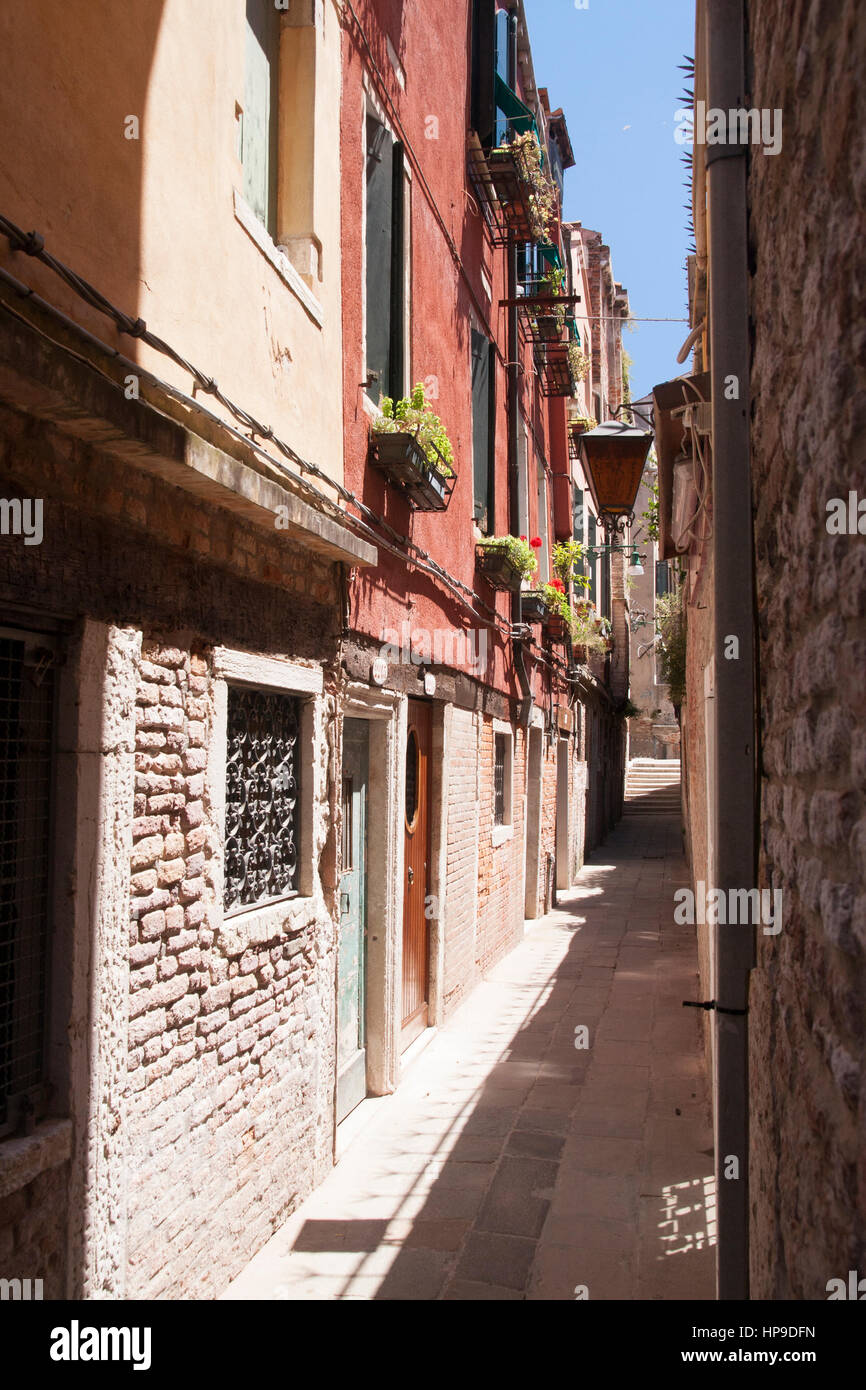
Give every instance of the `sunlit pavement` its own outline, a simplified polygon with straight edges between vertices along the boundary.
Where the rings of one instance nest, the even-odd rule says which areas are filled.
[[[698,998],[695,928],[673,924],[674,890],[687,882],[677,817],[627,818],[592,858],[556,911],[541,919],[419,1055],[393,1098],[366,1104],[370,1116],[334,1170],[234,1281],[223,1297],[231,1299],[642,1299],[713,1298],[714,1231],[712,1138],[698,1010],[682,1008],[682,1000]]]

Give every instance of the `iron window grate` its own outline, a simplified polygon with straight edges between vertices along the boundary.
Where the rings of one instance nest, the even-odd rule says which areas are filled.
[[[300,700],[278,692],[232,687],[228,691],[228,732],[224,906],[226,911],[254,906],[267,901],[291,895],[297,891],[299,823],[299,742]]]
[[[507,735],[497,732],[494,736],[494,825],[501,826],[505,824],[506,801],[506,790],[505,786],[507,751]]]
[[[42,1107],[45,1087],[45,1047],[49,893],[49,844],[53,770],[54,680],[53,654],[35,639],[4,636],[0,637],[0,1132],[9,1132]]]

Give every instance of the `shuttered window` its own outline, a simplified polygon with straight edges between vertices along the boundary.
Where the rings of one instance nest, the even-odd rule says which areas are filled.
[[[403,150],[400,143],[394,141],[385,127],[373,116],[368,114],[366,126],[366,216],[365,239],[366,271],[366,369],[369,397],[378,402],[383,394],[396,398],[403,394],[404,358],[404,279],[405,275]]]
[[[240,154],[243,167],[243,194],[246,201],[272,237],[276,238],[279,39],[280,31],[279,13],[271,0],[246,0],[244,91],[244,105],[241,119]]]
[[[495,349],[485,335],[473,329],[471,334],[472,378],[473,473],[474,479],[474,518],[483,532],[491,533],[494,523],[495,396]]]
[[[596,577],[598,560],[591,560],[589,566],[590,586],[586,592],[589,599],[595,604],[597,600],[597,592]],[[595,516],[589,513],[588,518],[588,535],[587,542],[589,548],[595,548],[597,541],[597,524]]]

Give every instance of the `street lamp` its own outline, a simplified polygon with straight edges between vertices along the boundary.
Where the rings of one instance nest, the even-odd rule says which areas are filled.
[[[607,534],[622,534],[627,523],[634,519],[634,506],[652,440],[652,433],[615,420],[609,420],[580,436],[580,455],[597,518]]]

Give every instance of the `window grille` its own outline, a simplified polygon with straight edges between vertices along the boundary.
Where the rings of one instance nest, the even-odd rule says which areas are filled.
[[[507,761],[507,735],[497,732],[494,736],[494,824],[500,826],[505,824],[506,810],[506,788],[505,784]]]
[[[224,907],[229,911],[292,895],[297,891],[299,848],[299,741],[300,701],[295,697],[261,690],[230,687],[228,694],[228,731]]]
[[[0,1134],[29,1126],[29,1119],[45,1108],[45,1046],[49,900],[49,843],[52,790],[54,714],[54,655],[38,636],[14,637],[5,632],[0,638]]]

